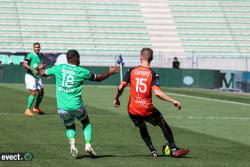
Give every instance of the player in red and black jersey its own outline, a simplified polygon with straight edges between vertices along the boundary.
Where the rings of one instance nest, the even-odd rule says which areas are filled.
[[[153,58],[153,50],[149,48],[143,48],[140,55],[141,64],[138,66],[129,70],[128,70],[118,88],[118,90],[113,103],[115,107],[119,107],[120,105],[119,97],[121,96],[125,87],[130,83],[130,94],[128,108],[128,113],[135,126],[139,128],[141,136],[144,141],[148,147],[150,151],[151,157],[157,157],[158,153],[152,143],[151,138],[148,132],[147,127],[145,122],[148,122],[155,126],[159,126],[162,130],[165,137],[168,142],[171,149],[171,155],[174,157],[179,157],[186,154],[190,151],[186,149],[178,149],[175,143],[173,135],[171,130],[167,123],[160,112],[155,108],[152,102],[152,90],[156,96],[165,101],[171,102],[177,109],[181,109],[181,103],[167,95],[161,91],[159,82],[159,78],[158,74],[153,71],[150,67],[150,63]]]

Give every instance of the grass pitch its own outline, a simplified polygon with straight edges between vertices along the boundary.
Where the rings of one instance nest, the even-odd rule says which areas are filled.
[[[41,108],[47,115],[30,117],[24,116],[28,94],[24,85],[8,84],[0,84],[0,120],[1,124],[0,129],[0,152],[31,152],[34,156],[32,161],[0,161],[0,166],[6,167],[10,166],[37,167],[50,167],[58,166],[62,167],[77,166],[86,166],[90,167],[95,166],[134,167],[146,166],[159,167],[163,166],[180,167],[245,167],[249,166],[250,160],[250,123],[250,96],[245,94],[226,93],[220,92],[196,89],[164,89],[171,96],[182,102],[183,110],[178,111],[170,104],[155,98],[153,100],[156,106],[162,113],[168,122],[173,131],[176,142],[179,147],[187,148],[191,149],[191,153],[185,158],[174,159],[174,158],[161,156],[155,160],[151,158],[147,149],[140,136],[138,131],[130,120],[126,111],[128,95],[127,89],[121,99],[122,105],[120,109],[116,109],[112,106],[112,102],[116,89],[115,87],[84,86],[83,95],[93,128],[93,146],[98,155],[96,159],[89,158],[84,151],[84,145],[80,123],[76,123],[77,129],[77,145],[79,152],[80,158],[76,160],[71,157],[69,149],[69,144],[65,135],[65,129],[56,112],[55,89],[55,85],[45,85],[45,97]],[[165,141],[160,128],[148,125],[152,140],[160,154],[161,148]]]

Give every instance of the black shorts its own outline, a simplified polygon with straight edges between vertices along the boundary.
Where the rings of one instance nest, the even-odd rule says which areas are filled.
[[[155,126],[158,125],[163,118],[162,114],[155,108],[155,110],[156,111],[152,112],[152,114],[148,116],[144,116],[136,115],[129,114],[130,118],[135,125],[136,127],[141,125],[145,123],[145,121]]]

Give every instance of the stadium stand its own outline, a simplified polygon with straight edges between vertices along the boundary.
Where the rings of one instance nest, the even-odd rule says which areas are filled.
[[[249,53],[249,46],[250,24],[249,20],[250,16],[250,2],[241,0],[174,0],[169,1],[174,19],[182,41],[185,52],[192,52],[223,53],[227,53],[235,55],[239,55],[242,53]]]
[[[171,51],[184,53],[174,25],[170,18],[171,18],[170,12],[166,1],[160,1],[156,4],[150,1],[128,0],[119,1],[111,0],[98,1],[88,0],[84,1],[76,0],[73,2],[69,0],[54,0],[56,1],[42,0],[37,1],[31,0],[20,0],[14,1],[8,0],[0,1],[1,13],[0,11],[1,28],[0,43],[1,51],[12,52],[18,51],[21,52],[28,52],[33,42],[38,40],[42,45],[42,50],[48,52],[64,52],[68,49],[74,48],[80,51],[91,63],[98,61],[100,56],[104,55],[104,58],[113,55],[117,55],[121,54],[130,58],[133,55],[137,55],[142,47],[151,47],[157,51]],[[101,61],[98,64],[108,61],[109,57],[107,60]],[[152,10],[153,8],[158,10]],[[168,19],[163,19],[165,17]]]
[[[41,42],[43,49],[49,52],[64,52],[68,49],[74,48],[85,54],[114,53],[118,53],[122,52],[129,53],[133,53],[142,47],[151,45],[150,41],[138,3],[131,1],[126,3],[105,1],[99,2],[77,0],[73,2],[68,0],[52,1],[47,0],[39,1],[33,1],[29,0],[23,1],[17,0],[19,1],[1,1],[1,7],[2,9],[0,13],[1,27],[1,41],[0,43],[2,51],[12,51],[16,50],[23,51],[29,51],[32,44],[35,40]]]
[[[9,56],[7,55],[0,54],[0,60],[2,63],[3,64],[8,64],[9,62]]]
[[[250,32],[250,24],[249,20],[250,14],[250,2],[243,0],[171,0],[169,2],[175,23],[186,54],[187,59],[192,60],[192,67],[196,68],[221,69],[250,70],[249,64],[250,62],[249,47],[250,42],[249,38]]]
[[[81,65],[102,65],[104,66],[113,64],[116,58],[121,54],[130,66],[137,64],[138,60],[136,56],[143,47],[150,47],[154,49],[155,53],[154,66],[163,67],[171,67],[171,62],[173,57],[178,57],[181,61],[181,68],[219,68],[219,65],[211,67],[207,61],[216,61],[217,57],[221,61],[233,59],[240,64],[246,64],[237,69],[249,69],[248,64],[250,64],[249,55],[250,15],[250,2],[242,0],[157,0],[153,1],[149,0],[105,0],[101,1],[95,0],[76,0],[74,1],[68,0],[0,0],[0,52],[30,52],[33,42],[40,42],[42,45],[42,52],[64,53],[69,49],[73,48],[78,50],[82,56],[81,61]],[[229,63],[227,68],[231,68]]]
[[[11,62],[13,62],[14,65],[20,65],[20,63],[22,63],[24,59],[24,56],[19,56],[21,55],[17,56],[19,55],[10,55],[9,60],[10,58]]]

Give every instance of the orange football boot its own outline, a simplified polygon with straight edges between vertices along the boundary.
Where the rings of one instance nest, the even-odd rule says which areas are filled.
[[[30,109],[26,109],[25,113],[23,113],[27,116],[33,116],[34,115]]]
[[[33,110],[33,111],[39,114],[40,115],[44,115],[45,113],[41,111],[38,107],[34,107]]]

